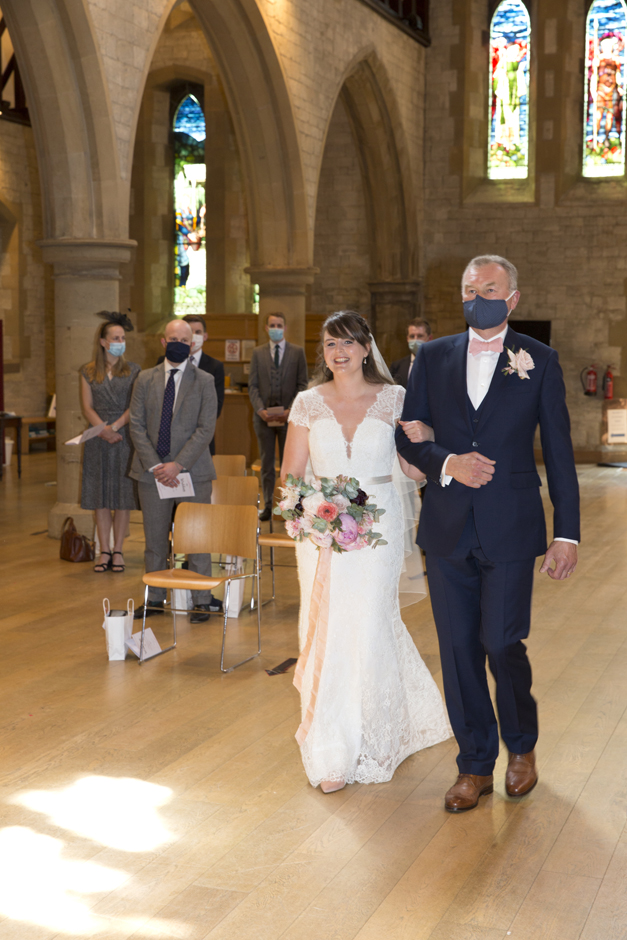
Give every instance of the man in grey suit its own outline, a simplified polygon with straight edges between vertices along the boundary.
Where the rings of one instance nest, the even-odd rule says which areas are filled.
[[[196,368],[189,358],[193,335],[189,323],[178,320],[167,324],[162,342],[165,350],[165,361],[153,368],[142,371],[135,382],[130,409],[130,434],[135,450],[129,475],[138,482],[140,504],[142,509],[145,538],[145,567],[147,572],[167,568],[168,536],[175,507],[182,501],[211,503],[211,482],[216,476],[209,448],[214,433],[217,413],[217,398],[213,376]],[[192,623],[208,621],[212,598],[210,591],[199,591],[192,593],[196,609],[190,618]],[[211,572],[211,555],[189,555],[188,561],[190,570],[209,576]],[[193,497],[178,497],[175,489],[180,485],[177,477],[183,470],[190,473],[195,493]],[[165,589],[151,588],[149,592],[150,607],[146,611],[147,616],[160,612],[152,607],[163,608],[166,594]],[[173,498],[161,499],[155,480],[173,490]],[[143,606],[135,611],[136,620],[143,616]]]
[[[253,423],[258,442],[261,459],[261,477],[265,507],[260,515],[261,522],[270,519],[275,481],[275,446],[278,439],[280,457],[282,461],[290,407],[296,395],[307,387],[308,378],[307,365],[303,348],[287,342],[285,338],[285,317],[281,312],[267,315],[265,328],[270,342],[256,348],[252,355],[248,387],[250,400],[253,407]],[[283,407],[282,413],[269,415],[267,409]]]

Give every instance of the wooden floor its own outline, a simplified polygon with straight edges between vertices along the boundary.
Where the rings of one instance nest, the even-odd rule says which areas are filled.
[[[387,786],[352,786],[328,797],[308,786],[294,738],[299,703],[290,675],[269,677],[264,670],[296,654],[297,583],[294,568],[281,569],[277,602],[264,607],[264,655],[228,676],[218,673],[220,622],[183,627],[176,651],[139,667],[135,659],[109,664],[105,656],[101,601],[107,595],[115,607],[141,595],[142,535],[140,522],[132,521],[125,575],[97,575],[88,567],[58,561],[58,546],[45,535],[47,510],[55,499],[53,453],[26,456],[21,484],[14,467],[0,484],[0,936],[5,940],[75,937],[240,940],[557,940],[616,940],[627,936],[627,471],[580,467],[585,534],[578,573],[563,585],[537,579],[530,650],[540,711],[540,782],[530,797],[516,803],[504,796],[504,755],[497,764],[496,791],[471,813],[453,817],[442,810],[442,795],[455,778],[454,747],[450,741],[409,758]],[[437,643],[427,600],[410,609],[406,621],[428,665],[440,682]],[[234,630],[232,653],[251,647],[253,625],[247,615]]]

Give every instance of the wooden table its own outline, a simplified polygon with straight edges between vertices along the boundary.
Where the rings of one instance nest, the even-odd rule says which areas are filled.
[[[16,429],[16,444],[18,467],[18,478],[21,478],[22,430],[22,417],[8,415],[4,413],[0,413],[0,439],[2,459],[0,461],[0,479],[2,479],[4,470],[5,446],[5,429],[9,427]]]
[[[56,428],[56,418],[44,416],[21,417],[22,425],[26,432],[22,439],[22,446],[21,450],[22,454],[28,454],[30,451],[30,443],[34,441],[45,441],[47,450],[51,449],[56,449],[56,438],[55,432]],[[47,432],[30,438],[30,429],[31,425],[45,425]],[[49,448],[51,443],[55,445],[55,448]]]

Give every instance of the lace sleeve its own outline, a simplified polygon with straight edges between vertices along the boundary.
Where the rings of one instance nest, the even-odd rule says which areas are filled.
[[[309,412],[307,404],[307,399],[304,393],[299,393],[294,400],[290,410],[289,419],[289,423],[310,429],[310,423]]]
[[[394,424],[401,418],[404,405],[404,401],[406,392],[402,386],[395,386],[395,390],[396,394],[394,404]]]

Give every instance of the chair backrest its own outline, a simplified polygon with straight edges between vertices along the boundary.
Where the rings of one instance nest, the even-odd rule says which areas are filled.
[[[186,554],[205,553],[227,554],[255,559],[257,550],[258,515],[257,506],[227,505],[216,505],[188,502],[179,504],[176,510],[173,528],[173,552]]]
[[[259,482],[256,476],[220,476],[212,482],[211,503],[217,505],[252,505],[257,507],[259,503]]]
[[[215,455],[213,458],[213,463],[218,477],[225,476],[246,476],[246,457],[242,455]]]

